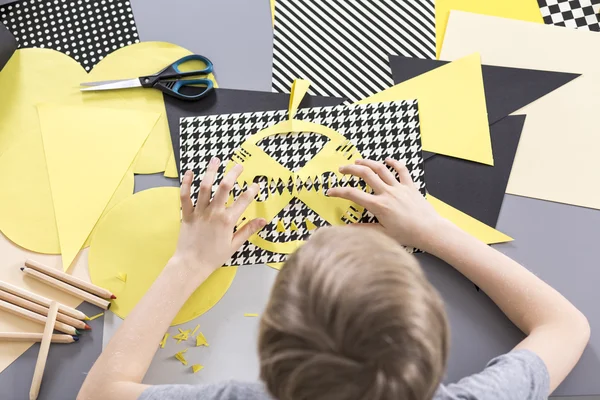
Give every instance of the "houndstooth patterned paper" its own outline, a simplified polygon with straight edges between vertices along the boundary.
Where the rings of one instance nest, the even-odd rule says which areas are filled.
[[[405,162],[418,189],[425,195],[425,185],[417,101],[401,101],[396,102],[303,109],[296,114],[296,119],[308,121],[331,128],[348,138],[364,158],[382,161],[388,156]],[[186,170],[192,170],[195,174],[192,190],[192,199],[196,201],[200,182],[211,158],[218,157],[222,160],[229,160],[248,137],[288,119],[288,111],[269,111],[264,112],[181,118],[180,123],[181,165],[182,177]],[[313,133],[276,135],[268,140],[261,140],[257,145],[278,162],[291,171],[297,170],[319,152],[329,139]],[[295,199],[258,235],[273,242],[285,242],[308,237],[304,222],[307,218],[318,227],[328,224],[299,200]],[[268,195],[267,186],[272,185],[281,192],[293,184],[324,191],[331,186],[349,184],[364,188],[364,183],[354,178],[346,182],[336,182],[333,176],[324,175],[319,182],[275,182],[267,178],[269,171],[265,171],[265,179],[259,179],[261,195],[260,201],[264,201]],[[245,265],[281,262],[288,257],[284,254],[272,253],[247,242],[226,265]],[[222,179],[226,163],[221,163],[213,191]],[[236,197],[248,186],[246,182],[242,187],[236,186],[233,192]],[[286,232],[277,232],[277,223],[281,219]],[[373,221],[374,217],[365,213],[361,222]],[[293,220],[298,230],[291,230],[290,225]]]
[[[600,19],[595,11],[591,0],[538,0],[539,7],[545,24],[568,27],[571,28],[586,29],[592,31],[600,32]]]

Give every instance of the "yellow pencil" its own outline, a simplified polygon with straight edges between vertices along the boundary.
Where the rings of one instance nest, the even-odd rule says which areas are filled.
[[[110,309],[110,302],[99,297],[84,291],[69,284],[59,280],[33,269],[25,267],[21,267],[21,270],[26,274],[32,277],[58,289],[99,307],[105,310]]]
[[[47,308],[50,306],[51,300],[22,288],[12,285],[6,282],[0,281],[0,289],[17,296],[21,297],[25,299],[43,306]],[[71,317],[80,320],[84,320],[88,317],[82,312],[73,308],[59,303],[58,308],[60,313]]]
[[[53,301],[50,306],[48,315],[44,330],[36,364],[30,390],[29,399],[32,400],[36,400],[38,396],[47,360],[50,345],[58,311],[58,304]]]
[[[35,312],[44,316],[48,316],[49,309],[40,305],[11,294],[0,290],[0,299],[28,310]],[[82,321],[73,318],[59,313],[57,316],[57,320],[66,324],[74,327],[81,330],[91,330],[91,327]]]
[[[42,342],[43,333],[34,333],[12,332],[0,332],[0,342],[4,341],[15,342]],[[80,339],[78,336],[63,334],[52,334],[52,343],[57,343],[68,344],[76,342]]]
[[[25,261],[25,266],[29,267],[52,277],[59,280],[67,283],[75,287],[88,292],[105,299],[115,299],[116,297],[108,290],[87,282],[68,274],[54,268],[49,267],[33,260],[29,259]]]
[[[47,317],[41,315],[31,311],[22,308],[4,301],[0,299],[0,309],[39,324],[46,325]],[[55,324],[55,329],[70,335],[78,335],[81,333],[73,327],[69,325],[57,321]]]

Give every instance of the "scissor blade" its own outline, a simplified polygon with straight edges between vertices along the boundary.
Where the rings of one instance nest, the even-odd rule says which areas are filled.
[[[135,77],[135,79],[124,80],[107,83],[94,86],[85,87],[80,89],[82,91],[93,91],[110,90],[114,90],[130,88],[141,87],[142,85],[139,79]]]
[[[86,82],[80,83],[80,86],[90,87],[93,86],[98,86],[115,83],[124,81],[124,79],[121,79],[117,80],[110,80],[102,81]]]

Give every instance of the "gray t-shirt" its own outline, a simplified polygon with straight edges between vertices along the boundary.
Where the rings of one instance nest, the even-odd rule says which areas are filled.
[[[517,350],[493,359],[482,372],[465,378],[456,383],[445,386],[441,385],[433,400],[462,400],[466,399],[475,400],[533,400],[546,399],[549,395],[549,373],[544,363],[535,353],[525,350]],[[196,385],[163,385],[151,387],[144,391],[139,400],[273,400],[260,382],[250,383],[231,381],[216,384]]]

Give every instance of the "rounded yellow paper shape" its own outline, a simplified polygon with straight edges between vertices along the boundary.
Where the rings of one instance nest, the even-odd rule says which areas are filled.
[[[140,192],[126,199],[114,207],[98,224],[92,238],[89,255],[89,271],[92,282],[113,292],[117,298],[113,303],[111,311],[125,319],[153,283],[175,251],[180,227],[180,211],[179,188],[155,188]],[[230,286],[237,272],[235,266],[216,270],[190,297],[172,323],[174,325],[185,323],[203,314],[215,305],[223,296]]]
[[[45,254],[60,254],[60,246],[54,212],[52,197],[41,137],[33,135],[25,138],[8,149],[4,154],[0,155],[0,188],[0,205],[0,231],[14,243],[28,250]],[[103,215],[112,207],[133,194],[134,186],[134,176],[132,172],[128,172],[115,192]],[[86,243],[85,248],[90,244]]]

